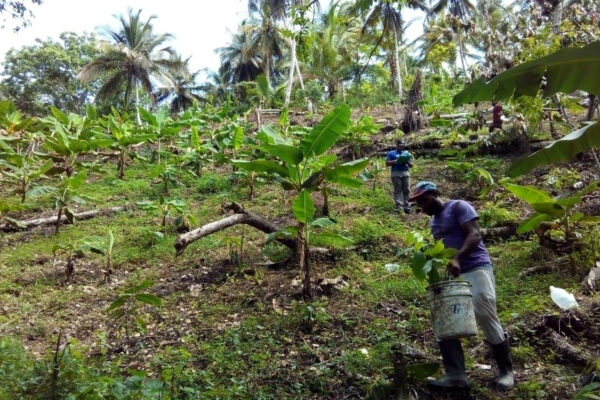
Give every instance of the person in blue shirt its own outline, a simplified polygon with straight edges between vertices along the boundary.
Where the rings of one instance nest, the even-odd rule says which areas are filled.
[[[394,192],[395,211],[400,211],[402,208],[406,214],[410,213],[409,192],[410,194],[410,172],[409,170],[412,166],[412,155],[406,150],[402,140],[398,140],[396,144],[396,149],[388,152],[386,159],[386,165],[391,167],[391,179],[393,184]]]

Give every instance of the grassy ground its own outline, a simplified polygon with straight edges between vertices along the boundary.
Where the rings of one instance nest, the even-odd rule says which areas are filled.
[[[57,365],[59,390],[82,393],[79,398],[115,398],[328,399],[389,398],[394,368],[390,348],[400,342],[411,346],[431,360],[438,359],[424,285],[413,278],[406,261],[396,256],[405,234],[412,230],[428,231],[428,218],[422,214],[400,215],[393,213],[388,174],[384,170],[374,182],[359,189],[335,189],[330,199],[335,231],[353,239],[351,249],[340,247],[334,256],[312,260],[315,278],[345,277],[347,288],[319,293],[311,303],[304,303],[294,282],[300,272],[292,266],[271,270],[267,257],[281,257],[288,250],[275,244],[265,245],[264,233],[240,225],[197,241],[176,259],[173,244],[178,234],[170,227],[164,238],[150,247],[148,233],[160,229],[160,215],[137,210],[104,216],[64,226],[56,236],[50,226],[0,237],[0,398],[36,398],[52,391],[52,373]],[[547,293],[549,284],[577,292],[580,279],[569,275],[568,259],[544,253],[532,239],[493,243],[488,246],[495,265],[499,314],[504,327],[511,333],[517,372],[517,387],[503,399],[570,399],[576,390],[583,366],[571,365],[548,349],[548,342],[535,331],[544,316],[560,316]],[[283,224],[289,220],[290,200],[275,184],[258,183],[256,200],[248,201],[248,187],[242,178],[233,186],[229,177],[231,171],[224,167],[198,178],[184,177],[182,185],[173,187],[169,198],[182,198],[200,225],[220,218],[221,204],[236,200],[249,210]],[[104,166],[105,174],[92,175],[84,191],[96,200],[80,209],[125,204],[158,197],[162,186],[147,177],[148,166],[136,162],[127,169],[125,181],[117,180],[113,166]],[[107,313],[107,307],[120,293],[148,278],[155,284],[148,290],[163,300],[161,309],[142,308],[147,330],[135,332],[127,343],[124,333]],[[103,283],[104,258],[92,254],[76,261],[74,280],[65,283],[64,259],[52,260],[53,245],[69,243],[90,235],[103,235],[110,229],[115,235],[114,271],[109,283]],[[469,395],[458,394],[453,398],[497,399],[500,395],[493,389],[494,365],[481,337],[465,340],[468,366],[474,385]],[[477,201],[475,189],[457,180],[441,161],[419,159],[413,173],[414,181],[425,178],[438,181],[444,194],[472,198],[493,223],[492,201]],[[58,333],[71,344],[58,362],[52,362]],[[521,271],[544,262],[554,267],[545,272],[521,277]],[[422,398],[445,398],[427,393],[424,382],[411,382],[411,389]],[[43,198],[29,215],[50,214],[51,200]],[[383,265],[398,262],[402,267],[390,274]],[[595,342],[580,337],[573,345],[583,347]],[[522,211],[510,209],[507,219],[517,218]],[[243,237],[243,254],[238,250]],[[495,169],[505,162],[497,160]]]

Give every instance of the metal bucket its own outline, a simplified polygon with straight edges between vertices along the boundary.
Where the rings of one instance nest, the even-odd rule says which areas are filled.
[[[452,280],[440,282],[427,287],[432,307],[431,312],[433,331],[437,340],[454,339],[473,336],[477,335],[477,329],[472,301],[472,295],[470,290],[471,284],[466,281],[454,281]]]

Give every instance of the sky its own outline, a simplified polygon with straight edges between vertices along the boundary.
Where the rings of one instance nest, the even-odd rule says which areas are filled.
[[[172,33],[175,37],[169,44],[185,58],[191,57],[189,62],[191,71],[202,69],[217,70],[220,64],[219,57],[214,50],[219,47],[226,46],[241,21],[247,17],[247,0],[105,0],[98,1],[88,0],[43,0],[42,5],[31,7],[35,17],[31,20],[31,25],[14,34],[10,27],[0,30],[0,63],[10,48],[18,48],[35,44],[35,39],[58,39],[61,32],[74,32],[80,34],[86,32],[99,33],[103,27],[118,28],[118,22],[114,15],[125,14],[129,7],[135,11],[142,9],[142,18],[147,18],[154,14],[157,18],[153,22],[155,33]],[[421,24],[417,22],[412,25],[407,35],[409,39],[418,35]],[[331,0],[321,0],[321,7],[326,8]],[[409,21],[412,17],[409,13],[404,18]]]

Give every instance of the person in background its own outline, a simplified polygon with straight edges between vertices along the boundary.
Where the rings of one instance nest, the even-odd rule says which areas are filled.
[[[502,107],[498,102],[494,101],[492,101],[492,115],[493,117],[492,124],[489,128],[490,133],[494,131],[494,129],[498,128],[498,129],[502,130],[502,111],[503,113]]]
[[[388,152],[386,159],[386,165],[391,167],[391,179],[393,184],[394,192],[395,211],[400,211],[402,208],[405,213],[410,214],[410,208],[409,198],[410,188],[410,169],[412,166],[412,155],[406,150],[402,140],[398,140],[396,144],[396,149]]]
[[[498,366],[499,374],[496,386],[501,390],[510,390],[514,385],[513,367],[508,340],[497,316],[496,305],[495,280],[490,257],[483,242],[478,222],[478,215],[472,205],[463,200],[442,201],[435,183],[421,180],[416,186],[410,198],[411,202],[416,202],[419,208],[431,217],[430,227],[434,238],[443,241],[445,247],[457,249],[458,252],[448,265],[448,272],[455,277],[461,277],[470,283],[474,310],[477,323],[483,331],[487,342],[489,343]],[[438,388],[467,388],[469,384],[465,369],[464,356],[460,340],[454,339],[438,341],[445,371],[444,377],[429,382],[431,386]]]

